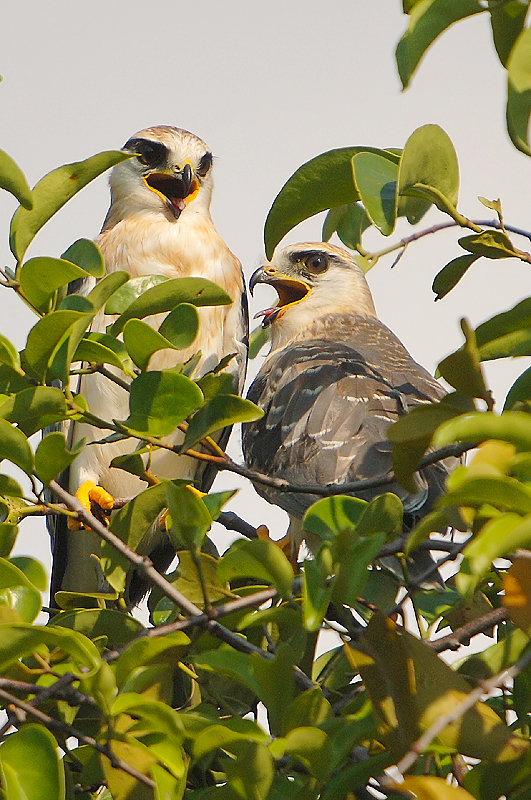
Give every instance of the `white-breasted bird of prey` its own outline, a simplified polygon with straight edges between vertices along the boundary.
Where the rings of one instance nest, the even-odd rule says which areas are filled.
[[[337,484],[386,476],[391,468],[391,445],[386,435],[388,426],[413,406],[440,399],[446,391],[422,366],[415,362],[398,338],[377,318],[371,293],[362,270],[347,250],[325,243],[303,243],[277,248],[270,262],[255,272],[250,281],[251,292],[258,283],[273,285],[279,296],[278,305],[265,311],[263,324],[271,330],[271,350],[249,390],[248,397],[264,411],[262,419],[243,425],[243,446],[246,464],[251,469],[302,486]],[[386,491],[394,492],[404,503],[404,522],[410,526],[430,510],[435,499],[442,493],[446,475],[458,464],[457,459],[448,459],[420,471],[416,476],[417,493],[410,493],[397,483],[355,493],[366,501]],[[255,490],[271,503],[282,507],[290,516],[289,535],[297,551],[302,539],[301,518],[318,496],[284,492],[255,483]]]
[[[221,286],[234,301],[231,305],[199,308],[200,322],[198,336],[188,350],[162,350],[152,357],[149,368],[155,370],[171,368],[199,352],[201,356],[192,377],[197,378],[215,367],[226,355],[236,354],[226,369],[234,375],[234,391],[241,391],[246,371],[248,322],[245,287],[240,263],[218,233],[211,218],[210,207],[213,188],[211,151],[204,141],[188,131],[168,126],[158,126],[141,130],[129,139],[122,149],[138,155],[115,166],[110,175],[111,203],[97,242],[103,254],[106,274],[123,269],[132,277],[157,274],[172,278],[191,276],[205,278]],[[147,485],[135,476],[108,466],[113,458],[131,450],[131,441],[101,444],[88,444],[101,440],[103,431],[85,424],[75,423],[69,439],[74,443],[85,437],[88,443],[70,469],[67,488],[73,493],[94,483],[116,497],[132,497]],[[59,517],[60,530],[54,532],[54,557],[52,575],[52,602],[57,590],[84,592],[102,591],[102,579],[90,554],[99,552],[100,538],[90,530],[69,531]],[[86,399],[92,412],[103,419],[125,419],[128,415],[128,392],[100,374],[83,377],[79,390]],[[197,479],[203,472],[199,461],[159,449],[152,457],[150,469],[157,477]],[[153,545],[164,551],[157,563],[164,569],[173,555],[167,540]],[[95,320],[91,331],[103,332],[115,318],[107,316],[102,311]],[[201,488],[207,492],[214,476],[204,474]],[[144,320],[158,328],[163,315]],[[177,443],[182,435],[177,431],[165,441]],[[90,499],[97,500],[101,493],[93,488]]]

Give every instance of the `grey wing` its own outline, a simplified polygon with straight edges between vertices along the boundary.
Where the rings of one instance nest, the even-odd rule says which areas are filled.
[[[382,351],[382,339],[376,349],[365,341],[364,352],[341,343],[322,340],[294,344],[269,361],[251,388],[248,397],[265,410],[263,419],[244,427],[244,450],[248,466],[256,470],[283,478],[291,483],[304,485],[337,483],[385,476],[391,468],[391,453],[386,428],[408,408],[441,396],[445,392],[430,375],[414,362],[399,342],[391,335],[388,357]],[[384,491],[393,491],[403,500],[406,512],[416,515],[426,513],[428,504],[440,493],[448,468],[443,466],[419,476],[417,494],[410,494],[396,483],[388,487],[361,492],[357,495],[368,500]],[[299,519],[317,496],[281,493],[257,486],[258,492]],[[391,352],[399,344],[397,358],[391,359]]]

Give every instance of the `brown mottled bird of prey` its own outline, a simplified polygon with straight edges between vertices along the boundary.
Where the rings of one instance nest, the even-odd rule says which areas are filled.
[[[159,370],[173,367],[199,352],[201,356],[192,377],[199,377],[216,366],[227,355],[236,354],[226,369],[234,375],[236,391],[240,391],[245,377],[248,327],[246,297],[241,265],[217,232],[211,217],[210,207],[213,188],[212,169],[213,156],[205,142],[188,131],[168,126],[157,126],[140,131],[128,140],[123,150],[138,155],[115,166],[110,175],[111,203],[97,242],[103,254],[107,274],[122,269],[133,277],[158,274],[171,278],[190,276],[205,278],[221,286],[233,300],[232,305],[199,308],[200,323],[198,337],[186,351],[163,350],[153,356],[149,369]],[[67,487],[73,493],[79,492],[88,499],[104,504],[106,496],[101,487],[115,497],[132,497],[147,485],[135,476],[108,466],[114,457],[131,450],[131,441],[114,443],[88,444],[71,467]],[[56,591],[94,592],[102,590],[102,577],[90,555],[99,551],[100,538],[91,531],[68,531],[64,528],[54,533],[54,560],[52,578],[52,602]],[[93,413],[105,419],[125,419],[128,415],[128,392],[98,373],[83,378],[80,389]],[[203,472],[197,460],[160,450],[153,454],[150,470],[159,477],[197,479]],[[76,423],[70,433],[73,443],[87,436],[87,443],[102,440],[102,431],[85,424]],[[167,541],[153,543],[150,554],[157,548],[164,551],[158,565],[165,569],[173,554]],[[91,330],[103,332],[114,319],[101,312]],[[213,478],[205,475],[201,488],[207,492]],[[144,320],[157,327],[164,316],[159,316]],[[182,434],[176,432],[166,439],[170,443],[178,442]]]
[[[264,312],[264,324],[271,332],[271,349],[247,395],[265,412],[261,420],[243,425],[243,448],[248,468],[301,486],[336,484],[386,476],[391,468],[391,446],[386,436],[389,425],[412,407],[440,399],[446,392],[425,369],[415,362],[397,337],[377,318],[373,300],[363,272],[348,251],[325,243],[302,243],[276,249],[271,262],[256,271],[250,281],[251,292],[259,282],[273,286],[279,294],[278,305]],[[426,468],[416,475],[417,493],[410,493],[397,483],[355,494],[368,501],[385,491],[394,492],[404,503],[404,522],[410,526],[430,510],[435,499],[441,494],[447,473],[458,464],[455,458]],[[285,492],[255,484],[257,493],[289,513],[289,535],[297,552],[302,539],[300,519],[318,496]]]

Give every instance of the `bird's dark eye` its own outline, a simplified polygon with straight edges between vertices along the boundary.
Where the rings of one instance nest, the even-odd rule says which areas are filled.
[[[201,177],[205,177],[212,165],[213,158],[211,153],[207,151],[202,157],[196,170],[196,174]]]
[[[327,256],[321,253],[313,253],[307,257],[304,261],[304,263],[309,272],[316,274],[320,274],[326,271],[329,265]]]
[[[143,165],[150,168],[154,168],[162,164],[167,159],[167,148],[162,143],[139,138],[135,138],[128,141],[123,149],[138,153],[138,161]]]

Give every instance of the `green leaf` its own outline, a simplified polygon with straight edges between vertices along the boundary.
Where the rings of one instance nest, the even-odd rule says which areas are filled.
[[[159,327],[159,334],[169,340],[174,347],[178,349],[184,349],[190,346],[194,341],[197,335],[199,328],[199,314],[195,305],[188,303],[182,303],[177,306],[168,314]]]
[[[1,558],[0,563],[0,608],[6,606],[16,612],[15,621],[32,623],[40,612],[42,604],[40,592],[36,588],[33,583],[16,564]]]
[[[234,679],[248,688],[257,696],[258,690],[258,685],[251,664],[250,656],[236,651],[229,645],[223,644],[215,650],[209,650],[194,656],[193,659],[194,666],[199,669],[215,673],[220,673]]]
[[[256,653],[251,654],[251,660],[258,687],[258,697],[267,709],[269,723],[273,735],[278,735],[281,729],[285,710],[295,695],[295,681],[293,667],[293,657],[291,646],[286,643],[280,643],[273,659],[265,659]]]
[[[166,486],[166,495],[168,507],[171,518],[171,526],[169,532],[170,538],[176,549],[185,548],[195,552],[199,549],[204,538],[212,523],[211,515],[202,500],[190,486],[173,484],[168,482]]]
[[[18,352],[9,339],[2,334],[0,334],[0,362],[6,364],[18,373],[18,374],[23,375],[23,371],[20,365],[20,357]]]
[[[303,726],[292,729],[285,737],[285,754],[296,757],[310,772],[314,777],[323,782],[329,777],[332,767],[332,749],[330,740],[325,732],[314,727]]]
[[[499,416],[491,412],[478,412],[466,414],[444,423],[437,431],[433,439],[433,444],[436,448],[442,447],[455,441],[472,442],[481,442],[491,439],[496,439],[509,442],[519,450],[524,452],[531,450],[531,417],[527,413],[515,411],[508,411]]]
[[[182,779],[174,777],[171,773],[155,762],[151,767],[151,776],[155,782],[155,800],[175,800],[184,796],[185,783]]]
[[[16,540],[18,532],[18,526],[14,524],[6,522],[2,522],[0,525],[0,557],[7,558],[12,550]]]
[[[380,153],[362,152],[353,156],[352,160],[353,178],[361,200],[370,219],[383,235],[387,236],[391,234],[395,226],[397,209],[397,187],[398,167],[393,156],[385,151]]]
[[[164,664],[169,662],[176,663],[180,660],[185,658],[191,643],[187,635],[181,631],[176,631],[159,638],[151,638],[145,637],[136,639],[129,644],[119,657],[116,663],[116,680],[119,687],[122,691],[127,680],[140,668],[157,664]]]
[[[511,51],[507,62],[508,78],[507,127],[510,138],[516,148],[527,155],[531,155],[528,138],[529,122],[531,111],[531,28],[527,28],[519,35]]]
[[[323,241],[328,241],[335,231],[345,246],[354,250],[358,249],[364,231],[371,226],[371,221],[368,217],[362,203],[350,203],[338,207],[332,208],[328,213],[323,225],[322,237]]]
[[[481,365],[474,332],[466,319],[461,319],[461,328],[465,337],[465,345],[460,349],[444,359],[438,364],[438,369],[443,378],[458,392],[466,396],[483,399],[489,406],[491,402],[491,396],[486,384]]]
[[[61,258],[71,262],[79,267],[86,273],[96,278],[100,278],[104,276],[105,272],[105,267],[102,253],[95,242],[87,239],[81,238],[73,243],[61,256]]]
[[[519,2],[506,4],[500,4],[490,1],[489,6],[490,20],[495,48],[502,65],[506,67],[512,49],[525,24],[526,13],[529,5],[528,1],[523,3]]]
[[[13,195],[25,209],[31,209],[33,206],[32,192],[22,171],[13,159],[6,153],[0,149],[0,187]]]
[[[6,800],[57,800],[65,800],[65,775],[63,765],[59,757],[57,742],[51,733],[41,725],[31,723],[23,725],[20,730],[6,738],[2,747],[0,765]]]
[[[531,325],[531,298],[526,298],[511,309],[496,315],[478,326],[476,330],[476,338],[482,360],[489,360],[509,356],[526,355],[529,348],[529,329]]]
[[[36,234],[43,226],[63,205],[92,180],[111,167],[131,157],[131,155],[118,151],[106,151],[82,161],[62,166],[49,173],[40,180],[33,189],[33,206],[30,210],[20,207],[16,210],[11,222],[10,239],[10,248],[17,261],[21,261],[26,250]]]
[[[531,490],[528,490],[527,485],[513,478],[506,476],[485,476],[481,477],[468,477],[454,489],[449,490],[447,494],[440,498],[440,504],[445,505],[468,506],[475,508],[479,508],[485,504],[491,505],[502,511],[513,512],[523,515],[531,514]]]
[[[121,314],[130,306],[133,301],[140,297],[149,289],[157,285],[168,281],[168,277],[158,274],[153,275],[148,275],[131,278],[125,284],[116,291],[108,301],[105,307],[105,313],[110,315]]]
[[[417,183],[409,187],[402,189],[402,196],[414,197],[422,199],[436,206],[442,212],[447,214],[461,226],[464,219],[459,213],[455,207],[443,193],[438,189],[434,187],[419,183]]]
[[[14,556],[9,559],[9,562],[21,570],[31,583],[41,592],[46,591],[48,583],[46,571],[41,563],[35,559],[28,556]]]
[[[37,379],[43,380],[55,356],[65,341],[69,338],[69,347],[73,354],[86,329],[90,324],[94,315],[79,311],[65,310],[59,310],[45,316],[30,330],[24,353],[27,364]],[[67,376],[61,376],[66,380]]]
[[[321,546],[315,555],[314,560],[304,560],[304,571],[302,588],[303,623],[305,629],[310,632],[314,632],[320,629],[331,599],[333,586],[333,581],[329,579],[332,568],[332,557],[328,546]]]
[[[388,534],[384,531],[362,539],[350,536],[346,533],[340,534],[336,543],[335,551],[336,577],[333,587],[332,596],[334,602],[345,605],[354,606],[358,600],[369,577],[368,567],[375,559],[386,540]]]
[[[457,157],[454,146],[445,131],[437,125],[429,124],[416,129],[407,140],[400,160],[398,178],[398,194],[400,195],[418,183],[438,189],[455,207],[457,205],[459,184],[459,170]],[[402,197],[399,201],[399,214],[404,214],[412,225],[418,223],[430,206],[430,201],[414,197]]]
[[[341,532],[345,530],[351,531],[355,529],[367,506],[367,502],[358,498],[342,495],[337,495],[318,500],[308,509],[303,518],[303,530],[314,534],[324,541],[331,541]]]
[[[460,570],[456,575],[456,587],[461,594],[468,598],[472,596],[479,584],[491,569],[492,561],[521,547],[527,548],[531,541],[531,513],[523,517],[511,512],[505,512],[503,516],[492,519],[485,523],[481,530],[464,550]]]
[[[20,429],[28,436],[48,426],[65,420],[69,415],[63,391],[55,387],[38,386],[21,391],[5,400],[0,406],[0,416],[10,422],[17,423]]]
[[[284,713],[282,734],[284,735],[293,729],[302,726],[318,727],[334,720],[334,715],[332,707],[328,700],[324,697],[321,688],[316,686],[299,694],[287,707]]]
[[[110,333],[114,335],[121,333],[126,322],[135,318],[139,319],[156,314],[171,311],[180,303],[189,303],[199,307],[206,306],[228,305],[232,303],[232,299],[223,289],[212,282],[203,278],[195,277],[185,277],[167,280],[143,291],[143,293],[128,306],[111,327]],[[133,281],[129,281],[120,291],[125,290]],[[116,295],[111,299],[115,300]]]
[[[45,486],[53,479],[62,473],[75,459],[84,447],[85,439],[80,441],[70,450],[67,448],[65,436],[62,432],[54,431],[45,435],[39,444],[35,453],[35,473]]]
[[[353,156],[360,152],[369,152],[381,154],[385,151],[368,147],[349,147],[328,151],[302,165],[288,180],[275,199],[267,216],[264,231],[264,239],[267,258],[270,259],[277,244],[291,229],[304,220],[322,211],[360,200],[353,182],[351,160]]]
[[[503,412],[510,410],[516,406],[517,404],[531,400],[531,366],[521,374],[511,387],[504,402]]]
[[[483,8],[477,0],[454,0],[450,3],[446,0],[420,0],[410,9],[410,19],[407,30],[400,40],[396,50],[396,57],[398,69],[403,88],[407,87],[424,53],[440,34],[453,23],[468,16],[482,12]]]
[[[66,260],[48,257],[37,257],[28,260],[19,269],[17,275],[23,293],[26,299],[39,311],[46,311],[48,303],[56,290],[79,278],[86,278],[87,274],[84,270]]]
[[[113,515],[109,529],[136,551],[144,537],[149,532],[159,515],[166,505],[166,488],[163,482],[141,492],[122,508]],[[101,551],[101,565],[106,578],[109,584],[118,591],[123,591],[125,584],[125,579],[130,567],[129,562],[117,552],[113,546],[104,542]]]
[[[229,581],[234,578],[256,578],[274,586],[282,597],[290,597],[292,592],[293,576],[293,570],[288,560],[280,548],[270,540],[236,540],[220,560],[218,568],[218,576],[221,581]]]
[[[170,433],[202,403],[203,397],[199,387],[192,381],[183,375],[174,373],[170,371],[153,371],[139,375],[131,384],[130,395],[130,415],[122,424],[127,430],[136,431],[154,436],[164,436]]]
[[[20,623],[0,626],[0,670],[4,671],[11,664],[17,660],[34,652],[43,652],[43,647],[52,650],[58,647],[72,658],[72,670],[77,676],[93,674],[100,666],[101,660],[96,646],[88,639],[75,631]]]
[[[231,394],[220,394],[215,396],[196,412],[190,421],[181,450],[182,454],[193,447],[198,441],[222,429],[226,426],[230,426],[239,422],[250,422],[261,418],[264,412],[250,401]]]
[[[18,482],[9,475],[0,474],[0,496],[3,497],[23,497],[24,493]]]
[[[129,281],[129,276],[127,272],[123,271],[116,271],[104,276],[88,294],[87,298],[92,304],[98,310],[104,306],[120,289],[124,285]]]
[[[176,350],[173,344],[148,324],[137,319],[131,319],[124,325],[123,334],[124,343],[130,356],[135,364],[143,371],[147,369],[151,358],[154,353],[164,349],[169,349]]]
[[[496,259],[514,257],[518,256],[511,242],[506,234],[500,230],[492,229],[494,230],[485,230],[478,234],[473,234],[459,239],[458,243],[465,249],[477,256],[482,256],[492,259]]]
[[[432,285],[432,289],[436,296],[435,300],[440,300],[450,292],[464,275],[468,269],[480,256],[474,255],[464,255],[456,258],[449,262],[435,277]]]
[[[257,357],[260,351],[269,341],[269,330],[260,325],[259,325],[250,333],[249,340],[249,359],[253,359]]]
[[[88,333],[81,340],[72,358],[72,362],[85,362],[103,364],[107,363],[122,370],[129,376],[134,375],[131,362],[127,352],[121,341],[115,339],[106,334]],[[111,348],[102,342],[106,340],[115,343],[116,347]]]
[[[267,798],[275,775],[275,768],[272,755],[266,746],[260,742],[250,741],[240,741],[231,743],[231,749],[236,757],[232,759],[227,759],[223,762],[229,785],[234,792],[233,796],[247,800],[261,800]]]
[[[4,458],[20,467],[26,474],[31,474],[33,466],[33,455],[26,436],[18,429],[13,427],[10,423],[5,420],[0,418],[0,460]]]

